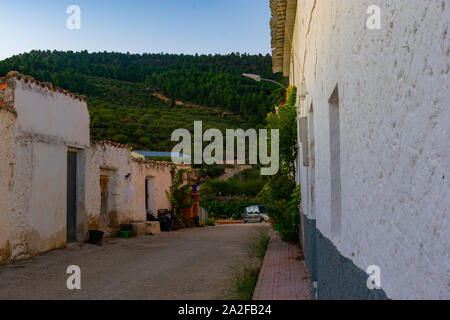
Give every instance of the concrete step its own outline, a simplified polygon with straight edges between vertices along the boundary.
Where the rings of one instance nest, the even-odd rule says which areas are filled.
[[[152,235],[160,234],[161,232],[160,226],[160,222],[158,221],[147,221],[146,223],[145,221],[146,227],[146,234],[154,234]]]
[[[132,237],[145,235],[146,233],[146,222],[132,222],[131,225],[132,226],[130,234]]]

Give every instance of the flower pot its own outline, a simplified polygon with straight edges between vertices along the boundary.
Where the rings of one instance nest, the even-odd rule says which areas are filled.
[[[129,238],[130,236],[130,230],[121,230],[119,233],[119,237],[122,238]]]

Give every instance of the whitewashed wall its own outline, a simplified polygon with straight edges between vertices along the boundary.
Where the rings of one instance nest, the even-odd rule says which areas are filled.
[[[84,148],[88,147],[90,143],[89,128],[90,120],[89,113],[87,109],[86,102],[73,98],[68,95],[53,91],[31,82],[25,83],[25,81],[13,78],[15,91],[14,92],[14,107],[18,115],[16,125],[17,129],[16,136],[23,135],[28,135],[33,136],[37,139],[42,138],[46,143],[50,143],[54,141],[63,142],[68,146]]]
[[[149,162],[133,161],[132,168],[132,181],[136,191],[136,196],[133,202],[134,212],[134,219],[137,221],[146,220],[145,191],[145,181],[148,177],[152,182],[150,185],[150,191],[153,195],[150,199],[150,208],[156,216],[159,209],[170,209],[170,203],[166,195],[166,192],[170,191],[172,181],[170,170],[171,172],[171,164],[163,162]]]
[[[8,129],[0,135],[6,149],[1,152],[2,177],[8,178],[2,181],[2,189],[6,191],[1,200],[1,219],[10,222],[5,224],[9,231],[8,259],[19,260],[38,253],[65,246],[66,242],[66,217],[67,155],[68,147],[83,148],[89,146],[89,115],[85,101],[79,99],[36,82],[30,78],[19,76],[21,78],[7,77],[8,90],[12,90],[12,98],[8,110],[2,110],[0,118]]]
[[[171,164],[164,162],[147,162],[133,159],[130,148],[109,142],[103,142],[93,143],[86,153],[86,197],[85,203],[86,209],[85,230],[100,228],[113,234],[117,231],[117,227],[122,223],[146,221],[146,204],[145,183],[146,179],[152,179],[152,184],[149,189],[151,202],[150,209],[156,214],[159,209],[170,209],[170,204],[165,193],[171,188]],[[110,196],[109,200],[110,226],[102,226],[100,222],[101,200],[100,175],[106,168],[110,173]]]
[[[120,224],[146,220],[145,195],[145,178],[152,178],[153,183],[150,190],[153,201],[151,208],[156,213],[158,209],[169,209],[170,205],[166,195],[171,185],[170,163],[134,161],[129,147],[106,141],[90,143],[89,128],[89,113],[84,99],[17,73],[10,73],[7,77],[0,80],[8,84],[7,88],[0,91],[1,106],[0,111],[0,217],[0,264],[23,259],[36,254],[65,246],[67,238],[67,152],[77,150],[77,240],[85,241],[88,229],[100,229],[115,235]],[[100,177],[103,173],[109,175],[109,205],[106,219],[101,218],[101,198]]]
[[[117,147],[108,142],[101,143],[93,143],[86,153],[86,199],[85,203],[86,207],[86,215],[85,222],[86,230],[91,229],[103,229],[110,232],[116,232],[120,223],[128,223],[133,221],[133,209],[130,205],[133,197],[131,179],[126,177],[131,171],[131,150],[125,147]],[[102,169],[109,172],[109,200],[108,225],[102,225],[100,217],[101,209],[101,198],[100,177]]]
[[[449,74],[450,66],[448,30],[450,19],[450,3],[441,0],[377,1],[357,0],[327,1],[299,0],[294,38],[294,65],[291,70],[291,83],[299,87],[304,76],[308,94],[305,102],[300,103],[300,115],[307,116],[309,108],[313,102],[316,143],[316,214],[318,228],[327,237],[332,240],[342,255],[350,259],[363,271],[370,265],[379,265],[382,272],[382,287],[388,296],[395,299],[450,298],[449,276],[450,272],[450,210],[450,107]],[[342,229],[339,236],[332,236],[330,221],[330,166],[329,99],[337,83],[339,85],[342,195]],[[367,8],[374,4],[381,7],[381,30],[366,29]],[[309,186],[306,170],[302,167],[303,200],[308,196],[305,186]]]

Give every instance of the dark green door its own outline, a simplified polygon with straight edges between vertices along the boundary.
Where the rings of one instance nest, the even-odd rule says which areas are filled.
[[[77,153],[69,151],[68,154],[67,177],[67,242],[76,242],[76,221],[77,203],[76,190],[77,182],[76,178],[77,174]]]

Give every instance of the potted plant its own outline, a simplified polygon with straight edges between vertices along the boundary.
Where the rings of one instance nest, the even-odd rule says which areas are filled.
[[[175,231],[180,229],[184,227],[182,219],[182,211],[185,209],[191,208],[192,206],[190,195],[191,193],[191,186],[186,184],[185,185],[186,180],[185,176],[190,172],[190,169],[183,169],[177,170],[176,166],[172,166],[171,171],[172,184],[169,190],[170,191],[166,191],[166,195],[171,205],[171,212],[172,210],[171,219],[171,229]]]

